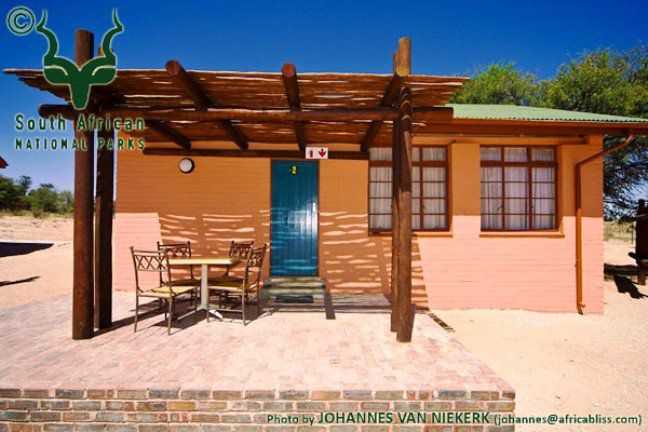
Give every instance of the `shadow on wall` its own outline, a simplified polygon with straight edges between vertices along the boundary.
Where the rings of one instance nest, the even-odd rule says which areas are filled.
[[[321,212],[320,217],[320,275],[327,280],[327,288],[334,293],[363,294],[388,294],[390,289],[391,257],[391,236],[367,235],[367,214],[352,214],[344,212]],[[419,306],[427,308],[427,298],[417,241],[413,241],[412,256],[412,299]]]
[[[197,256],[213,255],[220,256],[228,256],[231,241],[254,241],[257,248],[265,243],[269,243],[269,225],[270,215],[268,210],[260,210],[257,214],[233,215],[221,213],[212,213],[185,215],[160,213],[159,219],[162,241],[166,243],[180,242],[190,240],[192,247],[192,255]],[[264,276],[269,273],[269,255],[264,262]],[[242,271],[240,265],[233,273]],[[199,270],[195,270],[195,275],[199,276]],[[218,272],[215,268],[211,272]]]
[[[355,215],[343,212],[320,213],[320,275],[327,280],[327,289],[334,293],[359,294],[388,294],[390,287],[391,255],[391,236],[367,236],[366,214]],[[228,255],[231,241],[246,241],[253,240],[259,246],[270,241],[270,211],[261,210],[254,214],[236,214],[214,213],[194,215],[185,215],[174,213],[159,213],[159,221],[161,240],[168,243],[175,242],[192,241],[192,252],[195,256],[208,255]],[[423,275],[417,243],[413,242],[413,282],[412,297],[417,305],[427,308],[427,300]],[[269,274],[270,257],[267,256],[264,266],[264,277]],[[243,268],[239,266],[233,273],[239,273]],[[194,269],[195,276],[199,276],[199,269]],[[215,274],[221,270],[213,269],[210,271]],[[178,275],[187,273],[179,270]]]

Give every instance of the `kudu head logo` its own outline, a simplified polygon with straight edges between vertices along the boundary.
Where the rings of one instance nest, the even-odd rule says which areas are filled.
[[[43,73],[46,80],[52,85],[67,85],[70,91],[72,105],[77,110],[84,110],[88,104],[91,86],[109,85],[115,78],[117,60],[111,46],[113,37],[125,30],[117,15],[117,10],[113,10],[112,16],[114,27],[104,34],[101,44],[103,54],[88,61],[80,67],[70,60],[58,55],[59,44],[56,35],[49,29],[45,27],[47,20],[47,11],[43,11],[42,17],[35,30],[48,40],[48,49],[43,58]]]

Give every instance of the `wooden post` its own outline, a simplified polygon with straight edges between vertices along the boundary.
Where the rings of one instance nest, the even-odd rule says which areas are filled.
[[[398,188],[397,183],[400,176],[400,160],[399,153],[401,146],[398,142],[400,137],[398,126],[398,121],[393,121],[392,132],[392,222],[391,259],[391,288],[390,292],[391,312],[391,331],[396,333],[399,318],[398,299],[398,280],[397,276],[398,272],[399,240],[398,242],[399,230]]]
[[[397,184],[398,217],[399,215],[397,245],[398,250],[397,281],[397,305],[398,309],[397,340],[401,342],[411,342],[414,316],[414,310],[411,300],[412,274],[412,140],[412,114],[411,93],[410,88],[406,87],[401,90],[399,101],[399,114],[398,125],[399,139],[395,141],[398,145],[396,151],[399,161],[399,177],[395,180]]]
[[[95,217],[95,305],[94,326],[99,329],[109,328],[112,324],[112,242],[114,163],[114,149],[107,148],[108,142],[113,143],[114,131],[100,130],[98,134],[99,142],[103,143],[103,147],[98,149],[96,182]]]
[[[79,147],[75,152],[74,165],[74,227],[73,242],[74,246],[73,255],[73,302],[72,335],[73,339],[85,339],[92,338],[94,332],[93,323],[93,216],[94,144],[94,131],[75,131],[75,138],[79,144],[85,141],[86,148]],[[75,36],[75,63],[80,67],[93,57],[93,34],[87,30],[77,29]],[[90,105],[86,110],[86,115],[93,109]]]

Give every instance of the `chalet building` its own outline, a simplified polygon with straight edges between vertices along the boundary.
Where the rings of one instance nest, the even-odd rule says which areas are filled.
[[[77,152],[75,168],[75,325],[81,335],[91,334],[93,285],[96,303],[108,302],[110,290],[134,290],[134,275],[130,247],[154,249],[156,242],[191,241],[194,255],[226,254],[232,239],[271,244],[265,271],[269,284],[274,278],[298,276],[323,282],[328,292],[391,294],[393,313],[402,318],[412,303],[433,309],[484,308],[603,313],[603,155],[631,143],[648,130],[648,120],[532,107],[448,104],[450,96],[461,88],[468,78],[411,74],[409,39],[400,39],[392,74],[300,73],[288,62],[276,73],[187,71],[176,61],[169,61],[164,69],[119,70],[116,80],[107,87],[93,87],[93,106],[98,114],[146,119],[145,132],[119,133],[119,138],[145,138],[145,150],[98,151],[97,206],[93,216],[93,152]],[[29,85],[69,100],[68,87],[49,85],[38,70],[6,70]],[[41,106],[41,115],[60,113],[74,119],[75,113],[69,105]],[[606,134],[626,137],[620,144],[604,151],[603,143]],[[114,153],[116,157],[116,196],[113,227],[112,210]],[[94,305],[100,315],[110,313],[110,305]],[[93,249],[93,217],[97,228]],[[113,138],[101,131],[100,138]]]

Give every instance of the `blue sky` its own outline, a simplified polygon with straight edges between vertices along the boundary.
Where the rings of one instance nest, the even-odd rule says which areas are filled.
[[[480,66],[501,61],[515,61],[521,69],[530,71],[543,78],[552,76],[559,65],[582,51],[605,47],[623,50],[648,40],[648,2],[644,1],[421,1],[325,2],[303,1],[146,1],[3,1],[1,9],[3,23],[10,8],[21,5],[28,6],[39,16],[42,9],[48,9],[48,27],[56,32],[62,44],[61,53],[73,59],[73,29],[80,27],[93,31],[97,41],[110,26],[110,10],[116,7],[127,31],[114,39],[120,68],[162,68],[168,59],[176,59],[189,69],[279,71],[284,61],[292,61],[300,71],[391,72],[391,54],[400,36],[411,36],[413,72],[425,74],[469,74]],[[36,117],[38,105],[58,101],[45,93],[25,87],[14,76],[0,76],[0,153],[11,166],[1,174],[11,176],[30,175],[35,184],[49,182],[60,188],[72,188],[72,154],[48,151],[19,152],[13,150],[14,116],[18,113]],[[0,32],[0,68],[39,68],[46,46],[44,39],[35,33],[22,37],[13,36],[4,25]]]

